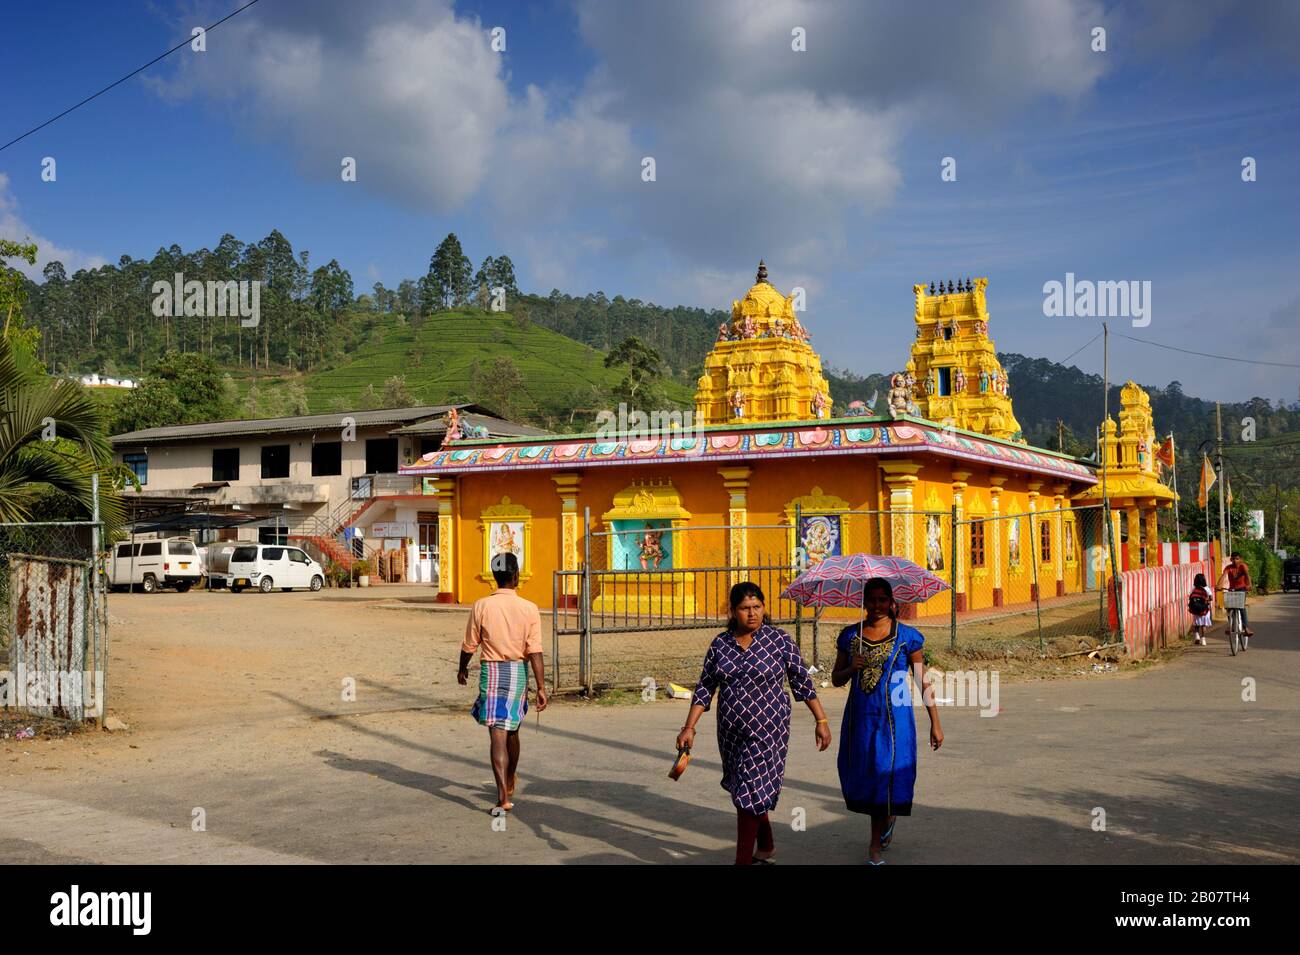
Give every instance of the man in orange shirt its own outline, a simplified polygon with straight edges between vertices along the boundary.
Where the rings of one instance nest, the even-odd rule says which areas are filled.
[[[1239,553],[1234,552],[1230,556],[1229,562],[1225,567],[1219,581],[1220,585],[1226,581],[1227,585],[1226,589],[1230,591],[1250,591],[1252,584],[1249,569]],[[1254,635],[1248,624],[1247,610],[1243,607],[1240,612],[1244,638],[1248,638]]]
[[[539,712],[547,707],[539,612],[536,605],[518,595],[519,571],[518,559],[512,552],[506,552],[492,557],[491,570],[498,589],[494,593],[475,602],[471,611],[461,651],[457,679],[462,686],[468,683],[468,664],[477,650],[480,656],[479,695],[471,711],[479,723],[489,728],[491,761],[498,792],[494,814],[511,811],[520,752],[518,730],[527,712],[528,668],[530,663],[537,685],[537,705]]]

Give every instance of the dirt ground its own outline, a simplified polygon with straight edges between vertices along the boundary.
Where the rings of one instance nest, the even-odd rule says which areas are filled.
[[[467,611],[433,603],[422,589],[396,587],[360,592],[233,594],[227,591],[112,595],[110,599],[110,659],[108,711],[136,729],[165,732],[234,722],[263,724],[308,712],[321,719],[404,707],[455,712],[469,707],[474,689],[460,686],[454,678]],[[692,683],[714,630],[696,630],[597,635],[594,653],[598,682],[637,687],[646,676],[662,686],[672,679]],[[1032,679],[1095,675],[1092,658],[1040,659],[1035,648],[1022,647],[1014,653],[980,645],[978,650],[961,646],[956,654],[939,645],[931,650],[937,666],[953,668],[997,661],[1005,679]],[[577,686],[578,637],[561,636],[561,686]],[[542,613],[548,688],[555,667],[550,613]],[[1094,644],[1085,641],[1058,641],[1056,653]],[[1133,666],[1112,649],[1098,659]],[[828,672],[831,659],[825,639],[819,663]]]
[[[0,741],[0,858],[19,862],[726,862],[734,828],[708,726],[692,770],[679,785],[664,779],[685,702],[597,704],[567,699],[527,721],[521,804],[506,835],[490,828],[491,787],[484,734],[466,714],[476,690],[456,684],[455,669],[466,612],[383,598],[404,596],[397,588],[376,594],[113,594],[108,710],[131,726],[125,732]],[[961,706],[943,711],[946,744],[938,755],[922,750],[919,814],[893,861],[1008,862],[1295,861],[1298,706],[1293,692],[1300,641],[1295,599],[1275,598],[1251,614],[1261,638],[1248,654],[1230,659],[1219,639],[1162,664],[1121,672],[1088,673],[1078,679],[1024,680],[1003,687],[994,720]],[[793,861],[858,862],[862,827],[839,801],[834,755],[814,752],[810,717],[798,706],[782,810],[809,808],[808,833],[781,835]],[[844,706],[844,690],[819,689],[835,729]],[[1097,836],[1089,814],[1099,805],[1114,813],[1110,832]],[[1241,702],[1245,677],[1259,681],[1259,704]],[[709,632],[680,636],[705,646]],[[629,635],[625,647],[647,642],[646,635]],[[345,699],[346,681],[355,681],[355,699]]]

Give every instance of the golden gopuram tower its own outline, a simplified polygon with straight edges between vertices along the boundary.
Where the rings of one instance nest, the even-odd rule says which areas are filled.
[[[904,377],[905,385],[921,417],[989,436],[1023,442],[1021,427],[1013,412],[1008,379],[998,360],[993,342],[988,333],[989,317],[986,302],[987,277],[929,284],[928,291],[925,285],[914,285],[916,338]]]
[[[695,407],[696,423],[706,425],[818,419],[830,417],[832,404],[827,382],[822,373],[819,357],[811,346],[810,336],[795,314],[793,296],[784,296],[768,282],[766,265],[760,260],[755,283],[741,300],[732,302],[732,320],[720,326],[718,339],[704,362],[704,374],[698,379]]]
[[[1104,487],[1117,521],[1122,520],[1123,524],[1114,528],[1114,540],[1122,541],[1127,553],[1125,567],[1131,569],[1159,564],[1158,511],[1173,508],[1179,496],[1160,480],[1160,469],[1155,455],[1158,447],[1148,393],[1130,379],[1122,388],[1118,431],[1115,421],[1109,418],[1103,423],[1101,440],[1106,472],[1106,485],[1099,483],[1073,498],[1074,502],[1081,505],[1101,502]]]

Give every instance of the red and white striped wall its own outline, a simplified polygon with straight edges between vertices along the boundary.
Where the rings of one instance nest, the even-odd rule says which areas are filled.
[[[1210,559],[1125,571],[1120,574],[1121,585],[1124,639],[1131,657],[1139,658],[1182,637],[1190,628],[1192,618],[1186,606],[1195,575],[1201,572],[1212,585],[1214,570]],[[1112,628],[1116,623],[1112,598],[1110,602]]]
[[[1180,544],[1172,542],[1161,542],[1160,561],[1161,566],[1195,563],[1210,559],[1211,555],[1209,542],[1184,542]]]

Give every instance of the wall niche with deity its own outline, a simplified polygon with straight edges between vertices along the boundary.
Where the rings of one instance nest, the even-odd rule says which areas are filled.
[[[809,494],[792,499],[784,507],[786,522],[790,527],[789,545],[796,567],[813,568],[829,557],[839,556],[852,551],[846,550],[844,513],[851,510],[849,502],[836,496],[827,494],[820,487],[814,486]]]
[[[676,531],[686,526],[691,516],[684,506],[678,489],[668,480],[633,483],[614,495],[613,506],[601,515],[607,531],[607,569],[615,573],[600,575],[599,592],[593,605],[595,612],[627,612],[665,615],[694,613],[693,575],[675,575],[667,572],[687,565],[688,535]]]
[[[483,538],[483,565],[479,577],[486,581],[494,581],[490,566],[493,556],[504,553],[513,553],[519,562],[521,583],[532,577],[531,547],[532,541],[532,513],[526,508],[512,502],[508,496],[503,496],[500,503],[484,508],[480,515],[479,525]]]
[[[674,535],[673,528],[685,526],[691,515],[682,505],[680,494],[669,480],[661,483],[639,482],[628,486],[614,496],[613,507],[601,516],[610,534],[608,538],[608,566],[610,570],[651,572],[668,570],[684,565],[685,535]]]

